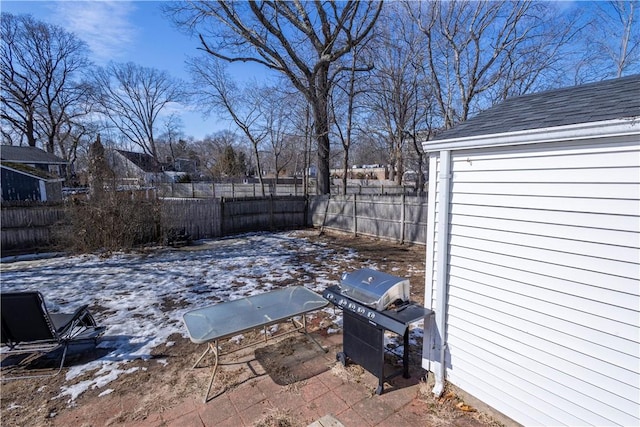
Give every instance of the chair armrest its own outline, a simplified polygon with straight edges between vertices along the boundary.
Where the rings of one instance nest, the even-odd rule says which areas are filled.
[[[77,326],[89,327],[96,326],[96,322],[88,310],[88,305],[84,305],[75,310],[73,314],[50,314],[49,316],[57,334],[61,336]]]

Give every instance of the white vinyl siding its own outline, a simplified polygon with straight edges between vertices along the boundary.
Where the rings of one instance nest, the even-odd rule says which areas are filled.
[[[447,323],[447,380],[477,397],[513,419],[525,425],[640,425],[640,149],[637,142],[625,142],[618,139],[607,142],[552,143],[527,146],[451,151],[451,164],[449,244]],[[434,262],[427,278],[435,294],[437,266]],[[427,250],[434,252],[439,238],[436,225]]]

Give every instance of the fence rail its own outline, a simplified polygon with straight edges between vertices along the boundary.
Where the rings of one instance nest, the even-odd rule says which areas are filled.
[[[179,198],[232,198],[263,197],[261,184],[257,183],[246,184],[193,182],[194,183],[169,183],[157,185],[157,192],[160,197]],[[358,180],[351,180],[346,189],[346,194],[371,195],[382,195],[415,194],[415,188],[411,186],[403,186],[395,184],[390,181],[380,181],[358,182]],[[296,196],[315,195],[315,185],[309,185],[306,190],[302,184],[276,184],[271,183],[264,185],[265,192],[264,196]],[[343,195],[342,181],[335,180],[331,187],[331,195]]]
[[[219,237],[243,232],[298,228],[313,226],[396,241],[426,244],[426,196],[392,195],[361,195],[353,194],[345,196],[281,196],[234,198],[162,198],[161,221],[163,230],[181,232],[195,239]],[[40,205],[36,206],[1,206],[1,245],[3,253],[43,250],[53,244],[68,222],[67,205]]]
[[[180,183],[158,184],[157,187],[159,197],[184,198],[233,198],[262,197],[262,186],[258,183],[243,184],[229,183],[215,183],[195,182],[193,183]],[[283,184],[273,185],[265,184],[265,196],[305,196],[305,190],[302,184]]]

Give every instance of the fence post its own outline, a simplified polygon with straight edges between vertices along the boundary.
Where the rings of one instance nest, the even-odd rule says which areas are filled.
[[[274,197],[272,193],[270,196],[270,204],[269,208],[270,220],[270,230],[274,230]]]
[[[400,243],[404,245],[405,237],[405,218],[406,212],[405,214],[406,208],[405,210],[406,202],[406,196],[405,192],[402,193],[401,220]]]
[[[223,195],[221,198],[220,196],[220,213],[219,217],[220,225],[220,235],[223,236],[225,235],[225,206],[225,199]]]
[[[357,203],[356,198],[357,200],[357,194],[354,194],[353,201],[353,233],[354,237],[357,237]]]

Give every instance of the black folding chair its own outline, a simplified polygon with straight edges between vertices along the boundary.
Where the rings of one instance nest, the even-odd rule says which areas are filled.
[[[62,370],[69,345],[73,343],[96,343],[98,338],[104,333],[105,327],[96,326],[96,322],[88,310],[87,305],[81,307],[72,314],[49,314],[43,297],[40,292],[9,292],[0,294],[1,302],[1,339],[3,355],[20,354],[31,354],[20,362],[24,371],[27,365],[42,355],[62,349],[59,368],[55,372],[48,374],[9,376],[3,374],[2,380],[22,378],[47,377],[56,375]]]

